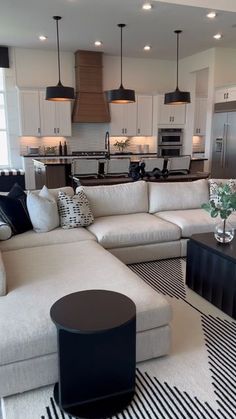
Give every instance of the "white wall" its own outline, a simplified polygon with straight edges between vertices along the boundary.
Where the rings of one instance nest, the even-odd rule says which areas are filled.
[[[58,80],[57,57],[57,52],[55,51],[35,49],[15,48],[13,50],[15,65],[15,71],[16,83],[18,87],[44,87],[57,84]],[[75,84],[74,65],[74,54],[71,52],[66,52],[62,51],[60,55],[61,61],[61,80],[63,85],[74,86]]]
[[[235,12],[236,10],[236,4],[235,0],[153,0],[155,1],[159,1],[163,3],[170,3],[184,5],[188,6],[203,7],[215,10],[219,9],[220,10],[230,11]]]
[[[171,88],[172,85],[174,89],[174,79],[175,69],[172,61],[152,59],[146,59],[123,57],[123,83],[125,87],[133,89],[138,93],[163,93]],[[104,67],[104,90],[107,90],[119,87],[120,81],[120,58],[116,56],[104,55],[103,63]]]
[[[219,87],[227,85],[236,84],[236,49],[230,48],[217,48],[215,51],[215,87]]]

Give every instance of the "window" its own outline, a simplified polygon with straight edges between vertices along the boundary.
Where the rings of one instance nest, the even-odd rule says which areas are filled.
[[[8,145],[8,135],[7,131],[6,114],[6,107],[4,83],[4,71],[1,67],[0,70],[0,166],[6,166],[9,164]]]

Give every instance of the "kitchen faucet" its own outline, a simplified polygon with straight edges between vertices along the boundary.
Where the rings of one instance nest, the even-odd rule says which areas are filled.
[[[105,147],[107,159],[110,159],[110,136],[108,131],[106,131],[105,136]]]

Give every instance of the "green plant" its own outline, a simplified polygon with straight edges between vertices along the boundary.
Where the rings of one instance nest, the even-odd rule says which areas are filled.
[[[223,185],[219,185],[214,188],[214,199],[210,199],[209,203],[204,203],[201,207],[210,213],[211,217],[216,218],[218,215],[223,221],[222,230],[220,239],[215,236],[217,240],[223,243],[227,243],[226,222],[227,218],[231,215],[232,212],[236,210],[236,193],[232,191],[232,186],[230,180],[227,184]]]
[[[118,150],[123,152],[126,147],[128,147],[129,143],[130,143],[130,139],[126,139],[124,140],[116,140],[116,143],[115,141],[114,146],[118,148]]]
[[[236,210],[236,193],[231,191],[233,190],[229,184],[224,184],[226,185],[219,185],[215,190],[215,199],[211,199],[208,203],[204,203],[201,207],[210,213],[211,217],[215,218],[220,215],[221,219],[225,220],[230,216],[232,212]]]

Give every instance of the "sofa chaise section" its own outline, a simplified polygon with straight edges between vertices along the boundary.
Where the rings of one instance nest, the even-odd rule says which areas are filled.
[[[82,187],[87,196],[92,209],[95,220],[87,229],[94,234],[99,243],[122,261],[126,263],[130,263],[161,259],[165,255],[168,257],[179,257],[181,253],[181,246],[180,242],[181,232],[178,226],[172,223],[167,222],[148,213],[148,185],[144,180],[130,184],[110,186]]]
[[[5,396],[57,382],[57,360],[56,329],[50,318],[50,308],[54,302],[63,296],[70,293],[88,289],[107,289],[123,293],[130,297],[135,303],[137,308],[137,361],[168,354],[170,345],[170,334],[169,323],[171,319],[171,313],[169,303],[116,258],[94,241],[89,240],[78,243],[70,243],[36,247],[9,251],[5,251],[2,255],[7,274],[7,295],[0,298],[0,395]]]

